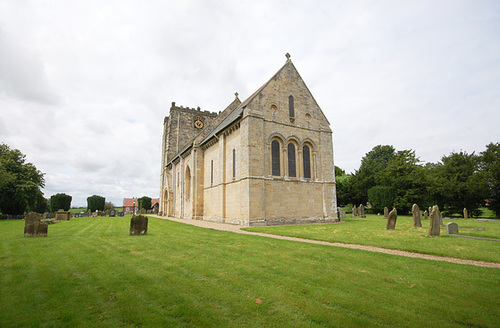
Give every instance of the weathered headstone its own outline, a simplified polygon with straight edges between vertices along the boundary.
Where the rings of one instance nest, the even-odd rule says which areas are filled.
[[[31,213],[26,216],[26,218],[24,232],[24,237],[47,237],[48,229],[48,225],[46,222],[42,222],[41,220],[42,218],[40,214],[36,213]]]
[[[432,212],[432,208],[430,205],[428,209],[429,216],[430,216]]]
[[[387,207],[384,207],[384,216],[387,220],[389,213],[389,211]]]
[[[365,212],[365,208],[364,208],[363,204],[360,204],[359,209],[359,217],[362,218],[366,218]]]
[[[350,217],[355,218],[357,215],[357,209],[355,205],[354,205],[352,209],[352,216]]]
[[[130,229],[130,235],[142,235],[147,234],[148,224],[148,219],[146,216],[140,215],[136,215],[138,216],[134,216],[131,218]]]
[[[100,214],[101,217],[106,217],[106,212],[105,211],[101,211]]]
[[[124,217],[124,212],[118,212],[118,216],[120,217]]]
[[[439,236],[440,234],[441,216],[438,205],[435,205],[432,210],[430,216],[429,236]]]
[[[346,211],[342,210],[340,212],[340,218],[346,218]]]
[[[397,217],[397,211],[394,207],[388,215],[388,219],[386,227],[386,230],[394,230],[395,228]]]
[[[464,219],[467,219],[468,217],[468,212],[466,208],[464,208],[463,211]]]
[[[458,224],[453,222],[449,222],[446,226],[446,231],[447,235],[453,234],[457,234],[458,232]]]
[[[109,211],[109,217],[115,217],[116,215],[116,210],[113,209]]]
[[[65,220],[69,221],[71,216],[71,213],[69,212],[67,212],[62,209],[61,209],[56,212],[55,213],[54,219],[58,221]]]
[[[429,213],[426,209],[424,213],[424,218],[422,219],[427,220],[428,219]]]
[[[96,212],[92,212],[92,216],[93,218],[97,218],[98,215],[96,214],[98,214],[97,211]]]
[[[413,216],[414,225],[413,226],[414,228],[421,227],[422,227],[421,220],[422,219],[421,212],[418,205],[417,204],[413,204],[412,210]]]

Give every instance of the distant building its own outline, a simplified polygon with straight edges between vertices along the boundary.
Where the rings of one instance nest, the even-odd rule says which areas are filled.
[[[135,208],[135,212],[137,213],[138,209],[138,199],[136,198],[124,198],[123,201],[122,211],[127,214],[132,214],[133,209]],[[151,202],[152,208],[153,210],[158,208],[159,200],[158,198],[152,198]]]
[[[159,210],[161,215],[192,219],[215,221],[249,226],[330,222],[337,220],[336,189],[334,170],[332,132],[328,121],[287,54],[287,62],[275,75],[247,99],[241,102],[237,95],[223,112],[215,113],[177,106],[173,102],[169,114],[164,121]]]

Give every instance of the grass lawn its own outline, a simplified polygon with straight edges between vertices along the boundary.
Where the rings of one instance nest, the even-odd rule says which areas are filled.
[[[128,236],[130,217],[120,218],[79,218],[49,226],[49,236],[45,238],[23,238],[23,220],[0,221],[0,327],[11,327],[287,327],[461,327],[465,326],[488,327],[498,326],[500,315],[500,270],[404,257],[210,230],[154,218],[149,220],[149,234],[145,236]]]
[[[398,216],[395,230],[385,230],[387,221],[383,216],[367,215],[367,218],[350,218],[342,219],[346,223],[340,223],[320,225],[305,225],[245,228],[244,230],[333,242],[339,242],[375,246],[386,248],[467,259],[481,260],[493,262],[500,262],[500,242],[460,238],[447,236],[445,227],[441,227],[441,236],[432,238],[427,237],[430,220],[422,220],[422,228],[413,228],[413,218],[409,216]],[[459,234],[479,237],[500,239],[500,220],[479,222],[474,219],[443,219],[445,225],[449,222],[456,222],[459,227]],[[464,230],[483,228],[485,230]]]

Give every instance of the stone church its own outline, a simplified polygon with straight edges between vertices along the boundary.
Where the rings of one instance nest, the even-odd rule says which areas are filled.
[[[172,103],[169,114],[164,121],[164,128],[161,167],[160,214],[180,218],[215,221],[247,226],[333,222],[337,220],[336,190],[334,171],[332,133],[327,119],[287,54],[286,63],[276,74],[242,103],[236,94],[235,98],[223,111],[216,113],[180,106]]]

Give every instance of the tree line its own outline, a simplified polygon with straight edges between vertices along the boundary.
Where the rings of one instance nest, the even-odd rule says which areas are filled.
[[[423,164],[413,150],[396,150],[392,145],[377,145],[363,157],[359,169],[352,174],[347,174],[336,166],[337,195],[339,205],[370,203],[374,212],[379,214],[386,207],[390,208],[395,207],[401,213],[410,213],[413,204],[417,203],[422,209],[437,204],[446,215],[461,214],[464,207],[475,216],[480,214],[479,208],[486,205],[494,212],[496,216],[500,216],[500,143],[491,143],[486,146],[486,150],[478,154],[461,151],[442,157],[439,162]]]
[[[53,212],[62,209],[67,212],[71,206],[72,196],[64,193],[59,193],[54,195],[47,199],[43,195],[42,189],[45,185],[44,173],[38,170],[32,163],[26,162],[26,156],[17,149],[11,149],[7,144],[0,144],[0,213],[6,214],[17,215],[23,214],[27,212],[32,212],[43,213],[48,211]],[[94,195],[87,198],[87,210],[92,212],[109,210],[115,207],[113,203],[105,201],[105,196]],[[150,210],[152,206],[150,197],[145,196],[138,199],[138,209]]]

